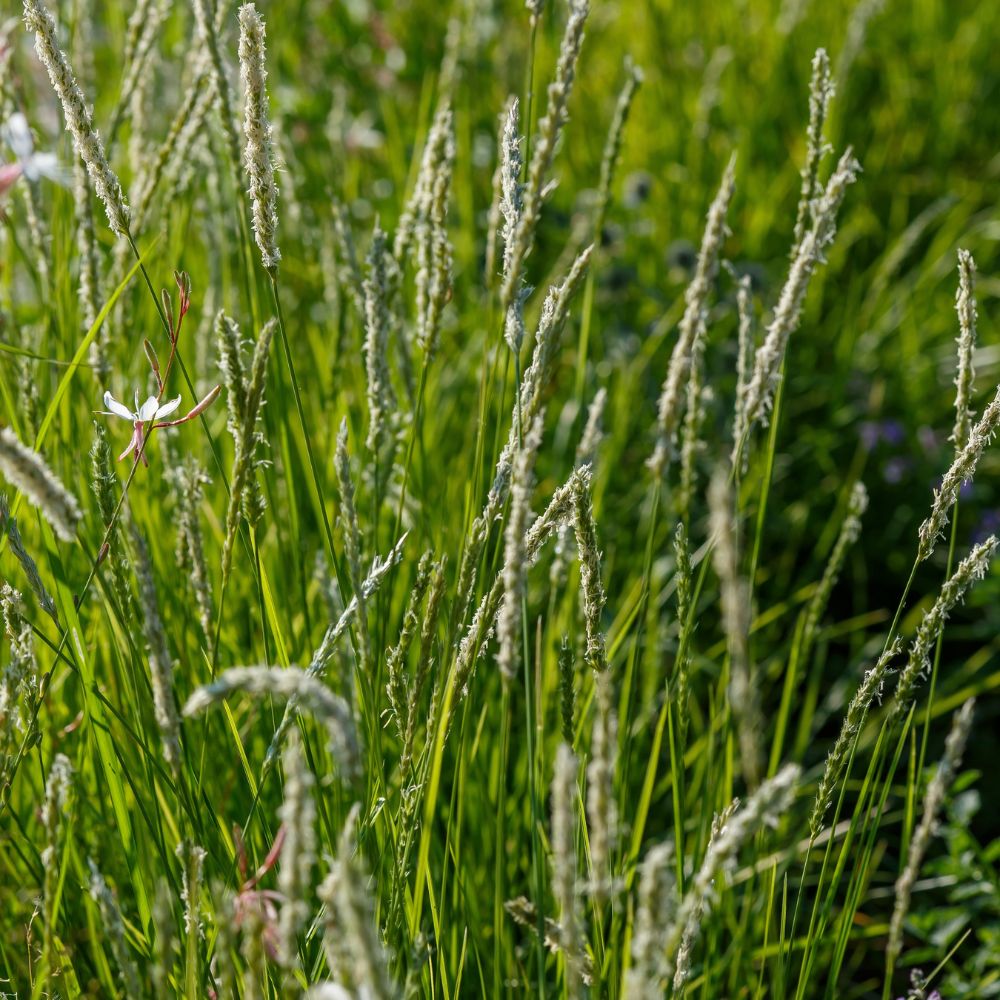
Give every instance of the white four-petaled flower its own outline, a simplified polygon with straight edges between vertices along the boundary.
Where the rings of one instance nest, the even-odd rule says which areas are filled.
[[[35,151],[31,131],[26,118],[21,112],[15,112],[0,129],[0,136],[16,157],[15,162],[8,164],[0,164],[0,196],[13,185],[22,174],[33,183],[43,177],[64,185],[67,183],[66,172],[54,154]]]
[[[113,415],[132,422],[134,430],[130,443],[119,457],[119,461],[138,450],[138,454],[144,465],[149,466],[142,447],[149,425],[173,413],[181,403],[181,395],[161,405],[157,397],[150,395],[140,407],[138,389],[135,394],[135,411],[130,410],[123,404],[115,399],[110,391],[105,391],[103,398],[107,411],[98,411],[106,415]]]

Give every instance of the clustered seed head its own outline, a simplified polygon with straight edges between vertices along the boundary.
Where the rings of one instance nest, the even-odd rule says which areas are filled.
[[[958,253],[959,265],[959,284],[956,296],[956,311],[959,319],[958,354],[958,364],[955,382],[956,388],[956,421],[951,440],[955,443],[956,449],[962,449],[969,439],[972,425],[971,397],[975,377],[974,358],[977,330],[977,308],[975,296],[976,264],[970,252],[960,249]]]
[[[374,1000],[389,1000],[397,995],[389,976],[385,952],[379,937],[367,875],[361,860],[357,855],[356,830],[359,806],[354,805],[338,842],[338,855],[328,876],[319,888],[319,898],[326,905],[323,940],[328,962],[340,982],[354,989],[356,995],[370,997]]]
[[[147,647],[155,716],[160,732],[165,758],[176,776],[180,768],[180,724],[173,692],[174,662],[169,650],[160,613],[152,566],[145,541],[136,529],[132,539],[136,554],[135,565],[138,584],[138,594],[143,622],[143,633]]]
[[[222,556],[223,579],[228,580],[241,511],[252,527],[256,525],[264,511],[264,502],[254,475],[260,463],[256,453],[264,439],[258,428],[259,415],[264,403],[269,350],[279,322],[273,318],[264,324],[256,343],[249,373],[245,375],[239,329],[235,323],[220,313],[216,322],[221,367],[229,395],[228,399],[229,417],[227,423],[235,443],[232,479],[226,518],[226,533]]]
[[[825,49],[818,48],[813,59],[809,98],[809,123],[807,131],[807,158],[801,172],[802,184],[798,207],[791,255],[793,259],[813,220],[814,202],[819,166],[831,147],[824,141],[823,132],[835,89],[831,75],[829,59]]]
[[[931,609],[924,614],[911,645],[906,665],[901,672],[896,691],[892,711],[893,717],[898,718],[908,710],[913,702],[919,682],[926,677],[931,668],[931,654],[952,609],[962,601],[971,586],[984,577],[1000,543],[996,536],[991,536],[974,547],[943,586]]]
[[[297,937],[310,919],[310,906],[307,896],[316,859],[316,836],[315,832],[316,806],[313,794],[315,779],[303,756],[297,731],[293,731],[283,755],[285,779],[283,801],[278,813],[285,833],[278,876],[278,888],[283,897],[278,924],[279,956],[286,966],[295,965],[297,956]]]
[[[6,494],[0,493],[0,538],[6,532],[7,541],[11,552],[20,564],[41,608],[49,615],[58,626],[59,621],[55,603],[44,584],[38,571],[37,564],[25,548],[16,521],[11,514]]]
[[[946,742],[944,754],[927,789],[921,820],[913,835],[908,852],[906,865],[895,885],[896,896],[886,949],[889,970],[893,969],[902,947],[904,919],[908,910],[913,887],[917,879],[924,855],[934,833],[940,808],[959,768],[972,724],[975,700],[970,698],[955,715]]]
[[[612,687],[610,673],[606,670],[595,675],[595,711],[592,732],[590,761],[587,768],[587,815],[593,873],[588,889],[594,900],[603,901],[609,899],[616,888],[612,868],[612,860],[619,833],[617,802],[614,793],[614,785],[617,768],[618,733],[617,717],[612,702]]]
[[[580,585],[587,639],[587,662],[594,671],[601,673],[607,669],[607,655],[605,639],[601,624],[606,599],[606,595],[601,580],[601,555],[593,511],[589,481],[585,487],[579,479],[574,494],[574,528],[580,564]]]
[[[707,322],[708,300],[717,274],[722,246],[728,233],[726,218],[735,188],[735,154],[728,162],[720,188],[708,211],[704,233],[693,278],[685,293],[685,309],[678,327],[678,337],[673,350],[658,404],[657,441],[648,464],[656,477],[662,476],[672,455],[677,430],[680,422],[682,393],[689,374],[696,345],[704,336]]]
[[[62,105],[67,126],[73,137],[75,149],[86,166],[96,193],[104,206],[111,229],[119,236],[129,236],[129,210],[118,178],[108,163],[103,143],[94,125],[92,114],[72,71],[65,53],[59,48],[54,20],[45,5],[38,0],[23,0],[24,19],[27,30],[35,32],[35,49],[47,71],[51,82]]]
[[[741,809],[736,802],[723,815],[722,821],[716,824],[702,863],[695,873],[676,909],[673,920],[661,931],[660,944],[666,957],[663,978],[673,978],[678,953],[689,923],[694,921],[693,931],[697,932],[700,916],[716,897],[716,876],[719,871],[730,875],[739,851],[749,838],[764,826],[774,826],[791,805],[801,768],[794,764],[787,764],[772,778],[763,782]],[[693,940],[689,938],[689,949]]]
[[[821,580],[807,607],[804,618],[802,636],[803,648],[808,649],[815,634],[821,617],[844,564],[847,552],[861,534],[861,519],[868,505],[868,494],[863,484],[859,482],[854,485],[848,503],[847,513],[842,524],[835,544]]]
[[[736,720],[744,775],[749,786],[754,787],[759,779],[762,763],[760,736],[764,728],[757,688],[753,680],[749,655],[749,636],[751,609],[749,587],[739,570],[739,558],[734,521],[734,502],[726,471],[719,467],[711,482],[708,496],[713,544],[713,563],[720,582],[723,626],[731,659],[729,697],[731,707]]]
[[[514,461],[511,501],[504,537],[503,598],[497,622],[497,629],[499,644],[498,663],[504,683],[511,684],[516,677],[520,664],[522,613],[522,604],[527,594],[527,577],[526,538],[531,518],[530,502],[534,486],[534,465],[542,436],[542,413],[535,418]]]
[[[553,894],[559,911],[560,943],[566,962],[567,991],[571,997],[580,997],[583,983],[583,949],[581,941],[580,916],[576,887],[577,879],[577,857],[575,840],[578,761],[570,746],[564,743],[558,747],[552,784],[552,864]]]
[[[836,218],[847,189],[856,179],[861,168],[849,147],[842,156],[821,197],[816,200],[812,209],[812,226],[799,243],[786,280],[763,342],[756,354],[753,374],[747,387],[742,424],[736,435],[738,451],[745,444],[744,439],[756,423],[766,424],[789,338],[799,325],[803,305],[810,280],[817,266],[825,261],[824,251],[836,234]]]
[[[546,178],[552,163],[558,139],[566,122],[568,104],[573,85],[577,61],[582,47],[585,25],[589,10],[588,0],[570,0],[570,10],[561,43],[554,77],[548,88],[546,112],[539,124],[523,194],[523,205],[513,240],[509,267],[505,267],[500,299],[504,315],[519,293],[524,263],[532,248],[546,190]]]
[[[1000,420],[1000,386],[994,397],[985,409],[979,421],[972,427],[967,441],[955,457],[951,466],[944,476],[940,487],[935,490],[931,513],[919,527],[918,560],[923,561],[933,553],[937,540],[941,535],[963,484],[974,476],[981,455],[996,433]]]
[[[391,318],[388,301],[390,292],[388,276],[388,269],[391,259],[386,243],[386,235],[376,222],[368,258],[368,272],[363,284],[365,307],[365,357],[367,377],[367,396],[369,412],[369,428],[366,445],[373,453],[378,451],[388,432],[388,419],[395,410],[395,398],[392,387],[388,364],[389,341]]]
[[[130,997],[141,996],[140,979],[137,966],[127,943],[123,918],[117,899],[93,860],[87,859],[90,870],[90,895],[98,904],[104,929],[108,932],[112,953],[119,969],[119,973],[126,995]]]
[[[814,841],[822,829],[823,820],[833,800],[834,793],[845,768],[851,749],[861,730],[872,702],[881,697],[884,682],[890,671],[890,664],[902,651],[903,643],[898,636],[865,674],[854,697],[850,703],[840,732],[833,748],[828,755],[823,775],[819,784],[816,798],[809,822],[810,836]]]
[[[248,175],[255,239],[260,250],[264,268],[271,273],[276,269],[281,258],[276,236],[278,223],[277,206],[278,191],[274,177],[272,130],[269,119],[269,102],[266,90],[265,39],[265,26],[254,4],[249,2],[239,8],[239,23],[240,27],[239,52],[240,71],[244,89],[244,134],[246,142],[244,162]]]
[[[11,428],[2,428],[0,432],[0,473],[38,508],[57,536],[65,541],[73,541],[82,514],[78,503],[52,471],[39,453],[21,443]]]

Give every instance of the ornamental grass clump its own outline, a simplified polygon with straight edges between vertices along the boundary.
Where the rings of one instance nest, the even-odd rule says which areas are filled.
[[[0,20],[0,823],[2,989],[18,996],[407,998],[809,999],[917,994],[969,999],[997,979],[992,889],[999,881],[987,779],[998,629],[995,291],[990,150],[996,143],[990,5],[936,4],[933,18],[876,17],[880,0],[866,0],[844,18],[803,0],[709,4],[664,14],[656,0],[367,4],[88,3],[23,0],[24,22]]]

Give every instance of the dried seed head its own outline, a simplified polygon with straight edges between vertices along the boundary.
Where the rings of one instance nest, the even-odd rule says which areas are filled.
[[[278,191],[274,177],[272,130],[269,120],[269,102],[266,90],[265,39],[265,26],[254,4],[248,3],[240,7],[238,16],[240,28],[239,51],[240,72],[244,88],[244,132],[246,143],[243,161],[248,175],[255,239],[260,250],[264,268],[271,273],[276,269],[281,258],[276,237],[278,221],[277,208]]]
[[[136,555],[135,566],[138,583],[138,593],[143,622],[143,633],[147,647],[155,716],[160,731],[164,756],[176,777],[180,772],[180,724],[173,692],[174,662],[169,650],[160,614],[152,567],[146,543],[137,530],[133,532],[132,540]]]
[[[798,326],[809,282],[817,266],[825,262],[824,250],[833,241],[836,231],[836,218],[847,189],[856,179],[861,169],[850,148],[842,156],[823,193],[815,202],[812,211],[812,226],[799,243],[786,280],[763,342],[756,354],[753,374],[747,387],[742,425],[737,428],[737,457],[742,463],[745,438],[756,423],[766,424],[789,338]]]
[[[308,897],[313,869],[316,859],[316,838],[315,831],[316,809],[313,793],[315,779],[303,756],[297,731],[293,731],[283,756],[285,777],[283,802],[279,812],[284,834],[278,878],[278,888],[283,897],[278,924],[279,956],[286,966],[295,966],[297,958],[297,938],[309,920],[310,908]]]
[[[924,615],[911,645],[906,665],[900,673],[892,710],[893,717],[897,718],[908,711],[914,700],[918,684],[927,676],[931,668],[931,655],[952,609],[961,602],[972,585],[984,577],[1000,543],[995,535],[990,537],[973,548],[950,578],[944,583],[934,604]]]
[[[848,759],[852,746],[860,733],[872,701],[881,697],[884,682],[890,671],[890,663],[902,651],[903,643],[898,636],[865,674],[854,697],[850,703],[839,735],[827,758],[824,773],[818,787],[816,799],[810,818],[810,836],[814,841],[822,829],[823,819],[833,801],[834,793]]]
[[[948,521],[949,514],[957,499],[962,485],[973,478],[981,455],[992,440],[1000,423],[1000,386],[994,397],[985,409],[979,421],[972,427],[965,444],[955,457],[951,466],[944,476],[940,487],[934,491],[934,500],[930,514],[921,525],[919,532],[918,560],[923,561],[933,553],[936,543]]]
[[[499,643],[498,664],[505,684],[510,684],[516,678],[521,661],[522,608],[527,592],[527,579],[526,538],[531,518],[530,502],[534,486],[534,466],[542,436],[542,421],[540,413],[534,420],[515,459],[514,466],[511,501],[505,533],[503,577],[504,591],[497,627]]]
[[[802,183],[793,240],[793,246],[790,256],[794,259],[800,245],[813,221],[814,204],[819,167],[825,155],[831,151],[831,147],[824,140],[823,133],[835,88],[831,76],[829,58],[824,48],[818,48],[813,59],[809,98],[809,123],[807,131],[807,158],[801,173]]]
[[[365,307],[365,323],[366,333],[364,349],[367,375],[367,395],[369,414],[369,429],[365,446],[377,453],[389,430],[388,419],[395,410],[395,400],[388,365],[389,341],[391,322],[389,303],[390,290],[388,276],[388,267],[392,259],[386,244],[386,236],[376,221],[368,258],[368,272],[363,284]]]
[[[24,546],[16,521],[10,513],[7,496],[0,492],[0,538],[5,531],[11,552],[20,564],[41,608],[49,615],[58,626],[59,621],[55,603],[41,579],[36,563]]]
[[[0,432],[0,473],[38,508],[58,537],[65,541],[71,541],[75,538],[76,527],[82,516],[77,501],[66,489],[39,454],[21,443],[11,428],[2,428]]]
[[[95,191],[104,206],[111,229],[119,236],[127,236],[129,231],[129,211],[118,178],[109,165],[103,143],[94,125],[92,114],[71,69],[66,55],[59,47],[56,35],[56,26],[51,14],[40,0],[23,0],[25,26],[35,33],[35,49],[46,69],[54,89],[62,105],[67,127],[72,134],[76,151],[85,164]]]
[[[720,467],[714,475],[709,488],[709,504],[713,543],[713,563],[720,582],[722,617],[731,662],[729,694],[730,705],[736,721],[745,780],[750,787],[757,785],[762,767],[761,734],[764,728],[757,689],[752,677],[749,649],[749,636],[751,612],[749,586],[739,571],[739,557],[734,520],[734,502],[726,471]]]
[[[944,754],[927,789],[920,823],[914,832],[909,848],[906,865],[895,884],[896,895],[886,948],[888,969],[892,970],[902,948],[903,924],[909,905],[913,887],[919,874],[924,855],[935,830],[939,811],[960,765],[972,723],[975,699],[968,699],[955,715],[946,742]]]
[[[956,311],[959,319],[958,362],[955,382],[956,388],[956,421],[951,440],[955,443],[956,449],[961,450],[969,440],[972,423],[971,396],[975,377],[973,357],[976,344],[977,324],[977,308],[975,296],[975,284],[976,264],[970,252],[960,249],[958,253],[959,265],[959,284],[956,296]]]
[[[722,246],[728,233],[726,218],[735,188],[735,153],[728,162],[719,190],[708,211],[705,228],[693,278],[685,293],[685,309],[678,327],[678,335],[671,357],[658,404],[657,441],[648,465],[656,477],[662,476],[674,450],[676,433],[680,423],[682,393],[689,374],[696,345],[704,336],[707,323],[708,301],[717,274]]]

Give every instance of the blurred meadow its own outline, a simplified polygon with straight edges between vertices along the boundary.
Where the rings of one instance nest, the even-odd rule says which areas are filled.
[[[18,996],[914,998],[1000,997],[1000,839],[994,766],[1000,747],[1000,574],[989,565],[1000,524],[1000,454],[995,447],[1000,271],[1000,4],[966,0],[725,0],[712,4],[643,0],[351,0],[122,2],[5,0],[0,22],[0,522],[0,992]],[[85,177],[39,42],[48,16],[102,141]],[[799,257],[811,274],[745,436],[738,429],[752,364],[762,365]],[[117,234],[93,178],[104,153],[132,214]],[[663,385],[679,362],[684,398],[665,432]],[[975,258],[965,306],[956,316],[960,249]],[[501,132],[513,95],[520,105],[506,159]],[[939,513],[944,534],[931,554],[921,525]],[[703,238],[713,199],[722,212],[718,242]],[[952,467],[957,501],[934,493]],[[268,225],[273,163],[277,230]],[[804,190],[811,149],[820,172]]]

